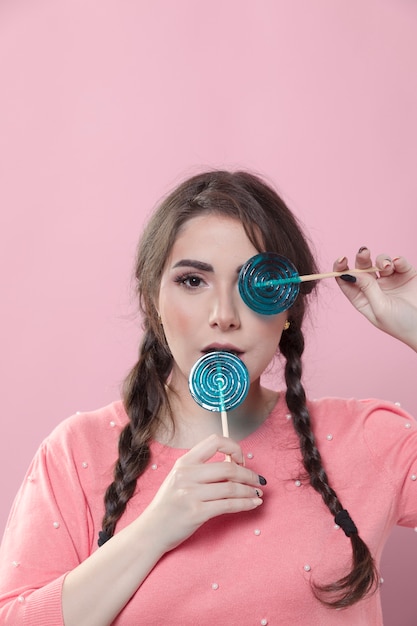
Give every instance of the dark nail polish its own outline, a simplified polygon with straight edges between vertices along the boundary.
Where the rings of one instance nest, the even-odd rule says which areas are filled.
[[[259,475],[259,481],[261,485],[266,485],[267,483],[267,481],[263,476]]]
[[[354,283],[357,281],[356,277],[352,275],[348,274],[344,274],[340,276],[341,279],[347,282]]]
[[[365,246],[361,247],[360,246],[358,253],[362,253],[364,251],[369,249]]]

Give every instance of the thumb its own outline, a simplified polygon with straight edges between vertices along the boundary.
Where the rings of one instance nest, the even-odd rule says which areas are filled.
[[[363,314],[373,323],[378,326],[379,317],[380,318],[386,308],[386,298],[379,286],[376,277],[372,274],[363,273],[365,274],[357,274],[355,283],[350,286],[356,290],[356,296],[353,297],[352,302],[357,308]]]

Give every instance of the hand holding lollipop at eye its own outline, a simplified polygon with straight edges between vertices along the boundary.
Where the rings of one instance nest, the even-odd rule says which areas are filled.
[[[403,257],[397,257],[392,259],[386,254],[377,255],[375,264],[378,269],[379,276],[367,272],[367,267],[372,266],[370,251],[366,248],[360,248],[355,260],[356,270],[348,270],[348,263],[346,257],[339,258],[334,265],[335,270],[354,275],[357,279],[349,284],[338,280],[340,288],[355,308],[365,316],[373,325],[401,341],[417,352],[417,270]],[[365,273],[356,274],[359,270]]]
[[[378,328],[398,339],[417,351],[417,270],[403,257],[391,258],[387,255],[380,254],[373,265],[368,248],[361,248],[356,257],[356,268],[350,269],[345,256],[335,262],[333,272],[300,276],[291,261],[279,255],[271,253],[261,253],[253,257],[242,267],[239,278],[239,291],[244,302],[255,312],[265,315],[273,315],[289,309],[295,302],[302,282],[333,277],[337,278],[340,288],[355,307],[373,324]]]
[[[294,303],[300,291],[300,284],[304,282],[313,281],[334,277],[342,277],[346,276],[346,270],[300,276],[296,268],[290,260],[283,256],[274,253],[264,252],[256,255],[249,259],[242,267],[240,271],[238,284],[240,294],[244,302],[254,311],[263,315],[274,315],[288,310]],[[379,271],[377,267],[369,267],[365,269],[348,270],[355,273]]]

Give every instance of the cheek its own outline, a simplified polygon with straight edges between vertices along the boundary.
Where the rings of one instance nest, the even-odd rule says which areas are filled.
[[[265,361],[265,366],[274,358],[278,351],[279,344],[283,330],[283,324],[279,321],[273,321],[276,322],[258,327],[256,334],[259,356],[263,355],[263,361]]]
[[[187,314],[176,311],[172,311],[167,317],[167,321],[164,326],[169,329],[172,328],[174,336],[180,334],[178,335],[186,334],[190,327],[191,321],[190,317]]]
[[[191,332],[193,327],[195,324],[195,315],[191,314],[189,307],[175,305],[171,302],[171,306],[167,306],[165,310],[161,312],[162,322],[164,326],[166,336],[169,341],[171,337],[174,341],[180,337],[185,336]]]
[[[279,338],[270,335],[268,336],[258,336],[258,357],[263,368],[267,367],[270,362],[274,357],[277,352]]]
[[[262,318],[256,317],[253,321],[254,328],[253,329],[254,334],[262,343],[269,343],[273,346],[277,346],[280,340],[285,322],[287,318],[286,313],[275,316],[266,316]]]
[[[171,334],[174,336],[185,332],[190,322],[190,310],[185,304],[177,286],[174,287],[169,281],[163,279],[161,286],[158,299],[159,311],[167,340]]]
[[[279,319],[269,319],[261,320],[257,317],[251,329],[251,335],[255,339],[251,349],[253,356],[250,360],[250,364],[253,369],[252,374],[257,377],[267,368],[278,352],[278,346],[282,331],[282,327],[284,322]]]

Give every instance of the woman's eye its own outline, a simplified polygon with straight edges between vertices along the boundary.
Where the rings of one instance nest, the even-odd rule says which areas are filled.
[[[184,275],[178,276],[174,281],[188,289],[194,289],[198,288],[202,286],[203,282],[202,278],[191,274]]]
[[[201,284],[201,280],[199,277],[193,276],[189,276],[191,277],[186,278],[184,282],[186,284],[191,287],[199,287]]]

